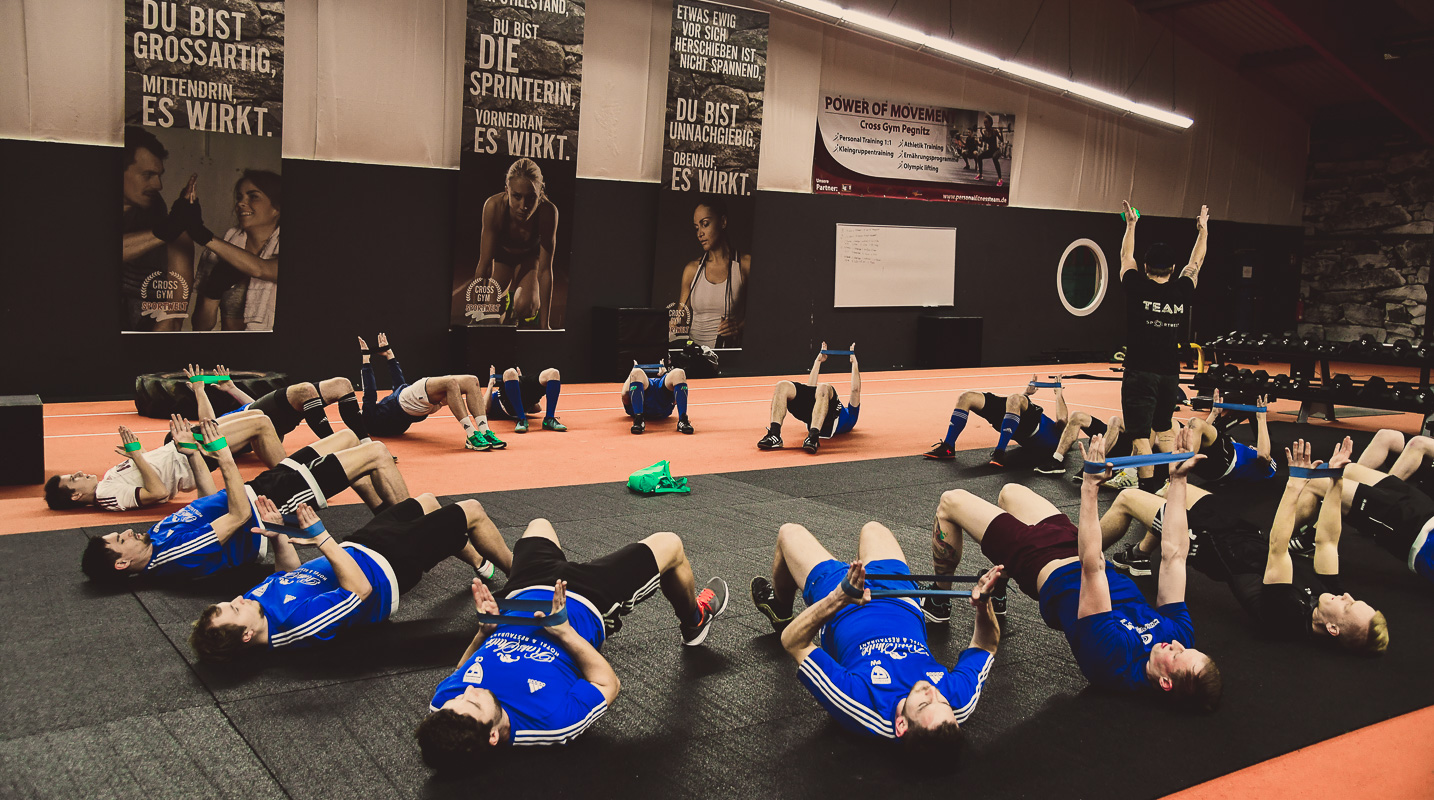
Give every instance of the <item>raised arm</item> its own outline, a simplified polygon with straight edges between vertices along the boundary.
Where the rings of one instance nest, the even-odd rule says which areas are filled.
[[[296,549],[286,534],[261,527],[252,527],[250,532],[264,535],[274,542],[274,572],[287,572],[299,568],[302,564]],[[284,525],[283,517],[274,503],[265,496],[258,495],[255,503],[258,514],[264,522],[275,525]]]
[[[1267,462],[1271,461],[1271,443],[1267,420],[1267,412],[1262,411],[1255,414],[1256,419],[1257,437],[1256,449],[1260,458]],[[1269,396],[1263,395],[1256,399],[1256,405],[1261,408],[1268,408]]]
[[[1110,477],[1110,470],[1100,473],[1089,473],[1083,470],[1083,476],[1078,524],[1078,552],[1081,568],[1081,580],[1078,601],[1078,619],[1110,611],[1112,607],[1108,582],[1106,575],[1098,503],[1100,485]],[[1088,465],[1105,462],[1105,445],[1103,435],[1097,434],[1091,437],[1088,447],[1082,444],[1083,462]]]
[[[827,350],[827,344],[823,341],[820,347],[819,352],[813,364],[807,381],[807,385],[815,386],[818,384],[821,365],[826,361],[827,357],[822,351]]]
[[[238,388],[230,376],[230,370],[223,364],[216,366],[213,374],[227,378],[216,384],[216,388],[226,393],[241,406],[254,402],[254,398]]]
[[[1189,535],[1186,500],[1188,474],[1203,456],[1197,455],[1171,465],[1169,484],[1166,494],[1161,533],[1161,561],[1158,579],[1156,607],[1184,601],[1187,578],[1186,564],[1189,550]],[[1176,437],[1175,452],[1191,452],[1194,447],[1195,433],[1190,427],[1184,427]]]
[[[319,550],[327,559],[333,568],[341,587],[362,598],[367,598],[372,591],[373,587],[363,571],[351,554],[336,541],[332,535],[323,530],[319,517],[309,505],[305,503],[298,506],[297,515],[300,526],[307,528],[319,522],[321,533],[315,538],[297,540],[300,545],[317,546]]]
[[[545,629],[549,636],[556,640],[573,658],[582,677],[596,687],[608,703],[613,702],[620,691],[620,681],[608,662],[589,642],[580,635],[566,622]],[[551,613],[556,613],[566,606],[566,581],[561,580],[556,582]]]
[[[860,561],[850,564],[846,580],[862,591],[862,598],[851,598],[838,587],[815,604],[809,606],[784,629],[781,636],[782,645],[795,662],[801,664],[811,652],[817,649],[813,642],[819,630],[843,608],[850,604],[863,605],[871,600],[870,590],[865,587],[865,567]]]
[[[1344,481],[1340,479],[1323,479],[1331,481],[1331,486],[1326,493],[1320,510],[1316,527],[1314,567],[1318,575],[1338,575],[1340,571],[1338,546],[1342,531],[1342,494]],[[1335,449],[1328,464],[1332,468],[1343,469],[1351,460],[1354,442],[1347,436]]]
[[[851,381],[850,385],[848,405],[854,407],[859,407],[860,403],[861,381],[861,377],[854,342],[848,346],[852,353],[850,357],[851,371]]]
[[[1054,389],[1056,404],[1057,422],[1064,425],[1069,419],[1069,409],[1063,395],[1063,375],[1052,376],[1053,380],[1057,385]]]
[[[226,442],[223,446],[210,453],[218,463],[226,492],[228,505],[226,514],[215,520],[211,527],[219,544],[223,545],[238,530],[245,527],[251,517],[251,509],[245,489],[245,482],[235,463],[231,452]],[[205,419],[200,423],[205,443],[213,443],[222,440],[217,423],[214,419]]]
[[[968,647],[982,649],[994,654],[999,644],[1000,631],[995,613],[990,604],[989,597],[992,588],[1003,571],[1003,565],[997,565],[985,573],[973,588],[970,601],[975,611],[975,621],[972,639]]]
[[[497,615],[501,613],[494,597],[490,591],[480,578],[475,577],[472,582],[471,587],[476,613]],[[479,623],[477,632],[458,662],[459,669],[474,655],[482,644],[496,629],[498,625],[491,623]]]
[[[189,381],[189,386],[195,398],[198,411],[197,417],[201,420],[218,418],[207,395],[206,382],[193,380],[206,374],[199,366],[191,364],[185,367],[184,372]]]
[[[1198,276],[1206,255],[1208,235],[1208,206],[1202,205],[1200,213],[1196,220],[1197,228],[1197,238],[1191,253],[1190,260],[1186,267],[1182,270],[1181,276],[1189,278],[1193,284],[1198,284]]]
[[[186,458],[195,482],[196,490],[199,497],[208,497],[217,491],[208,464],[204,459],[189,423],[182,415],[171,415],[171,439],[180,453]]]
[[[545,202],[542,208],[544,215],[540,223],[538,239],[539,252],[536,266],[539,286],[540,322],[540,329],[551,329],[552,298],[554,277],[552,263],[555,250],[559,215],[557,207],[550,202]]]
[[[142,449],[129,449],[140,444],[137,436],[127,427],[121,425],[118,429],[122,444],[115,449],[116,453],[131,460],[141,475],[142,485],[138,492],[140,506],[167,499],[169,494],[157,470],[149,462]]]
[[[1270,529],[1266,566],[1263,579],[1264,584],[1282,584],[1291,583],[1293,579],[1293,565],[1287,548],[1296,523],[1297,500],[1308,483],[1307,479],[1290,475]],[[1286,449],[1288,466],[1292,468],[1311,468],[1317,464],[1310,459],[1311,445],[1302,439],[1295,441],[1291,447]]]
[[[1138,267],[1134,254],[1137,217],[1135,212],[1129,201],[1122,201],[1123,211],[1125,217],[1126,229],[1122,241],[1120,253],[1121,259],[1121,268],[1120,279],[1124,279],[1127,272]]]

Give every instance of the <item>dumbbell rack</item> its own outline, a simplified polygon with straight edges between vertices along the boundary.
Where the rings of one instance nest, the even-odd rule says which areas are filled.
[[[1283,399],[1301,400],[1301,406],[1297,422],[1306,422],[1311,415],[1320,415],[1330,422],[1337,419],[1336,404],[1425,414],[1424,430],[1434,427],[1434,409],[1431,405],[1434,389],[1430,384],[1430,359],[1419,359],[1413,351],[1397,352],[1391,347],[1376,343],[1352,343],[1336,351],[1327,345],[1313,352],[1308,348],[1273,345],[1253,346],[1218,342],[1210,346],[1217,354],[1217,361],[1270,361],[1290,363],[1290,375],[1302,377],[1307,385],[1300,388],[1265,386],[1263,391]],[[1412,387],[1415,397],[1395,397],[1392,391],[1372,392],[1368,382],[1338,386],[1338,377],[1331,374],[1331,360],[1370,365],[1417,366],[1420,371],[1419,382]],[[1258,387],[1235,384],[1233,389],[1251,391]],[[1316,364],[1319,371],[1319,384],[1313,383]]]

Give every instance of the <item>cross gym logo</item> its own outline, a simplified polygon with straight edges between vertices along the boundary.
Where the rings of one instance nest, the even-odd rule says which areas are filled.
[[[140,288],[141,313],[157,322],[172,319],[182,319],[187,316],[190,289],[186,280],[175,272],[157,271],[147,275]]]

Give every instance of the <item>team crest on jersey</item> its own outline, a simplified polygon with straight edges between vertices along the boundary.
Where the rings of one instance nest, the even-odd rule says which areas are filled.
[[[289,572],[278,580],[282,584],[301,583],[308,586],[320,586],[323,582],[323,577],[305,568],[300,569]]]
[[[527,682],[531,693],[534,693],[547,685],[544,682],[529,678]]]
[[[883,667],[878,664],[872,667],[870,678],[872,684],[877,685],[888,685],[892,682],[889,673]]]
[[[514,663],[522,659],[526,659],[543,663],[550,663],[556,660],[558,655],[555,647],[544,642],[538,642],[525,638],[512,638],[511,634],[500,633],[493,636],[485,643],[484,648],[497,654],[500,660],[506,663]]]
[[[484,673],[481,662],[482,660],[480,656],[465,672],[462,678],[463,682],[469,684],[481,684]]]

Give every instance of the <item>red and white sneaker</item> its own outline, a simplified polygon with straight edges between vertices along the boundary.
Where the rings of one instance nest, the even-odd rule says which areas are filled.
[[[682,624],[681,631],[684,646],[695,646],[703,643],[715,618],[725,611],[728,603],[728,587],[725,581],[719,577],[713,577],[708,582],[705,588],[699,592],[696,598],[698,608],[701,613],[701,620],[695,625]]]

